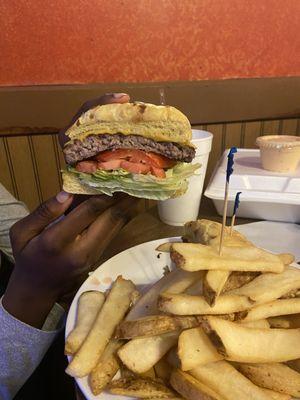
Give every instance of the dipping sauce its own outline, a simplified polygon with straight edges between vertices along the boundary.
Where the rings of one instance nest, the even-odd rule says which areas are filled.
[[[269,135],[267,136],[261,136],[256,139],[256,144],[260,149],[261,160],[263,168],[270,171],[279,172],[291,172],[296,170],[300,160],[300,137],[296,136],[278,135]]]

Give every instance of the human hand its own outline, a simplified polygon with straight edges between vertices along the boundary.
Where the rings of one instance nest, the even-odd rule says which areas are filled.
[[[65,192],[61,192],[37,208],[37,210],[15,224],[11,230],[11,241],[16,264],[3,299],[3,306],[12,315],[30,325],[40,328],[54,304],[59,298],[72,290],[74,286],[83,275],[87,275],[91,266],[96,262],[105,248],[126,222],[135,200],[122,194],[113,197],[99,196],[94,196],[85,201],[69,213],[65,218],[58,220],[70,206],[73,200],[73,196]]]
[[[58,136],[61,147],[65,146],[64,145],[69,139],[65,134],[66,130],[75,123],[76,120],[85,112],[99,105],[102,105],[114,103],[126,103],[130,101],[129,95],[124,93],[109,93],[111,94],[106,94],[102,96],[88,101],[83,104],[71,120],[67,127],[61,129]]]

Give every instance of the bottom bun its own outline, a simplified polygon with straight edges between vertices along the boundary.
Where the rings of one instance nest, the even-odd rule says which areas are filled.
[[[99,195],[99,191],[88,186],[82,183],[76,175],[67,171],[63,171],[62,173],[63,183],[63,190],[69,193],[74,194]]]

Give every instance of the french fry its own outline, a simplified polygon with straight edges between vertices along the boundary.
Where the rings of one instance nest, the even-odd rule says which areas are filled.
[[[283,316],[289,320],[291,328],[295,329],[296,328],[300,328],[300,312],[299,314],[287,315]]]
[[[176,243],[174,242],[167,242],[160,244],[155,250],[159,252],[163,252],[170,253],[172,246],[173,243]],[[180,243],[179,241],[178,243]]]
[[[207,386],[202,383],[196,379],[192,376],[178,369],[173,371],[171,376],[170,381],[171,386],[187,400],[224,400],[221,396]]]
[[[125,344],[118,352],[119,357],[121,360],[129,369],[138,374],[140,374],[147,371],[155,365],[168,351],[172,347],[176,344],[178,339],[179,333],[177,332],[172,332],[161,335],[149,337],[141,338],[134,339]]]
[[[120,368],[121,378],[129,379],[138,378],[136,377],[145,378],[149,378],[153,379],[156,378],[154,367],[149,369],[150,370],[143,372],[145,373],[137,374],[127,368],[125,365],[121,364]]]
[[[245,377],[226,361],[217,361],[219,362],[212,363],[194,368],[190,373],[192,376],[215,391],[222,399],[243,400],[272,400],[272,397]]]
[[[296,290],[291,290],[291,291],[282,296],[281,295],[281,299],[285,299],[298,298],[299,289],[294,289]]]
[[[286,318],[280,316],[278,317],[274,317],[268,318],[268,322],[269,322],[271,328],[278,328],[287,329],[291,328],[290,323],[290,321]]]
[[[246,321],[246,322],[243,320],[238,322],[240,323],[245,327],[252,328],[269,329],[270,327],[270,325],[267,319],[260,319],[262,320],[250,321]]]
[[[216,248],[200,244],[186,243],[174,243],[172,247],[171,258],[177,266],[187,271],[212,270],[239,271],[251,271],[281,273],[284,269],[284,264],[278,256],[256,247],[252,246],[223,246],[221,256]]]
[[[230,271],[211,270],[206,273],[203,283],[203,295],[205,299],[210,306],[214,306],[215,302],[223,290],[224,287],[229,277],[230,273]]]
[[[89,384],[93,394],[96,395],[100,394],[110,382],[113,378],[119,369],[119,363],[115,355],[116,351],[121,347],[122,343],[121,341],[114,340],[109,342],[104,351],[99,361],[94,369],[90,373],[88,378]]]
[[[300,373],[300,359],[295,359],[297,360],[292,360],[287,362],[286,364],[292,369],[297,372]]]
[[[237,271],[231,273],[227,281],[224,286],[223,293],[225,293],[231,290],[241,287],[250,282],[254,279],[259,275],[260,275],[260,272],[253,272],[245,271],[243,272]]]
[[[105,297],[103,293],[98,291],[88,291],[81,294],[78,300],[77,313],[76,323],[74,328],[67,337],[65,345],[65,354],[71,355],[76,353],[80,347],[84,340],[88,334],[97,315],[101,308],[105,300]]]
[[[182,332],[179,337],[178,344],[178,355],[181,362],[181,368],[184,372],[192,369],[200,365],[221,360],[225,358],[220,354],[218,352],[208,337],[205,333],[202,328],[195,328],[193,329],[189,329]]]
[[[282,261],[286,266],[288,266],[294,262],[295,260],[295,259],[294,255],[293,255],[289,253],[280,253],[282,254],[278,254],[278,255]]]
[[[154,316],[150,316],[138,319],[139,320],[125,321],[121,322],[117,328],[115,334],[115,338],[124,339],[130,339],[140,337],[150,336],[157,335],[181,329],[187,329],[195,327],[200,325],[202,321],[201,317],[189,316],[179,317],[181,316],[156,315]]]
[[[279,299],[272,302],[259,305],[247,311],[247,315],[243,319],[243,321],[253,321],[277,316],[300,313],[300,299],[296,298],[297,299]]]
[[[286,267],[283,273],[280,274],[266,273],[260,275],[253,280],[247,284],[237,289],[227,292],[227,294],[232,294],[244,296],[247,296],[255,302],[258,303],[265,303],[273,301],[281,297],[290,291],[296,289],[300,288],[300,270],[296,268],[292,267]]]
[[[183,239],[190,243],[199,243],[207,245],[219,245],[221,231],[222,229],[222,224],[212,221],[204,219],[199,220],[187,222],[184,226],[184,232]],[[224,244],[230,243],[231,244],[250,243],[242,234],[235,230],[234,229],[231,236],[229,227],[225,227],[225,231]]]
[[[203,296],[192,296],[185,294],[162,293],[159,297],[158,302],[158,309],[163,312],[170,313],[176,315],[207,315],[230,314],[232,313],[246,310],[252,306],[253,302],[249,298],[245,296],[227,295],[227,294],[220,296],[216,301],[214,307],[209,306]]]
[[[163,398],[167,398],[176,397],[175,393],[168,388],[160,382],[155,380],[139,378],[132,379],[120,379],[112,382],[109,387],[108,391],[113,394],[117,395],[130,396],[147,399],[153,397]]]
[[[180,360],[178,356],[177,347],[172,347],[166,355],[167,362],[168,362],[170,366],[177,369],[180,368],[181,364]]]
[[[207,317],[207,325],[203,325],[203,328],[220,353],[228,360],[249,363],[262,363],[283,362],[295,359],[300,358],[300,329],[264,329],[248,328],[240,324],[214,317]]]
[[[206,245],[210,245],[213,247],[219,247],[219,244],[222,225],[218,223],[206,220],[199,220],[186,223],[185,226],[185,232],[184,237],[185,241],[192,243],[200,243]],[[209,305],[213,306],[216,300],[221,293],[228,280],[231,271],[209,270],[206,274],[203,284],[203,295]],[[234,230],[230,236],[229,229],[225,227],[225,232],[228,235],[224,237],[223,244],[226,246],[237,246],[247,244],[251,244],[244,236]],[[171,246],[168,246],[168,251],[171,252]],[[237,285],[230,288],[238,287]]]
[[[172,369],[172,368],[168,362],[166,356],[166,354],[163,358],[158,361],[154,367],[155,373],[157,377],[158,378],[167,383],[168,383],[171,375]]]
[[[264,392],[270,396],[273,400],[290,400],[291,398],[291,396],[287,394],[281,393],[268,389],[264,388],[261,388]]]
[[[188,242],[193,243],[197,243],[208,244],[213,239],[220,236],[222,225],[216,222],[204,219],[199,220],[187,222],[184,226],[184,232],[183,239]]]
[[[152,368],[151,368],[147,371],[138,375],[140,376],[138,377],[145,378],[155,379],[156,377],[155,371],[153,366]]]
[[[131,295],[135,289],[134,285],[131,281],[118,277],[114,283],[105,302],[96,319],[88,335],[79,350],[75,355],[66,370],[69,375],[75,377],[82,377],[88,375],[96,365],[102,354],[117,325],[123,318],[131,303]]]
[[[136,378],[137,376],[133,371],[129,370],[126,366],[121,363],[120,364],[120,372],[121,378],[126,379],[126,380]]]
[[[202,280],[203,277],[205,272],[203,271],[199,271],[195,272],[189,272],[184,276],[181,277],[181,279],[170,284],[162,291],[168,291],[168,292],[177,294],[178,293],[182,293],[193,285],[197,283]]]
[[[126,320],[134,320],[143,317],[151,315],[155,315],[158,313],[157,304],[157,300],[159,295],[162,291],[169,290],[173,293],[180,293],[197,281],[200,280],[203,275],[203,272],[197,273],[191,273],[178,269],[174,269],[168,274],[162,278],[151,287],[137,302],[127,315]]]
[[[267,388],[277,392],[288,394],[295,397],[300,397],[300,374],[287,366],[283,364],[277,363],[269,363],[265,364],[238,364],[238,370],[255,384],[261,387]]]
[[[271,317],[267,319],[271,327],[274,328],[294,329],[300,328],[300,314],[293,314],[291,315],[284,315],[275,317]]]

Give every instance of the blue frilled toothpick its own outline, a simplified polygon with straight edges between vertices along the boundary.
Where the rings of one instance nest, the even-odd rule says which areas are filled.
[[[242,192],[237,192],[235,199],[233,213],[231,221],[230,234],[231,235],[232,235],[233,229],[235,222],[236,215],[240,202],[240,196]]]
[[[227,157],[228,159],[227,163],[226,176],[225,194],[224,198],[223,215],[222,227],[220,241],[219,250],[219,254],[221,254],[223,242],[225,228],[226,226],[227,210],[228,206],[228,200],[229,188],[230,178],[233,172],[234,159],[234,155],[237,151],[237,147],[232,147],[229,152]]]

